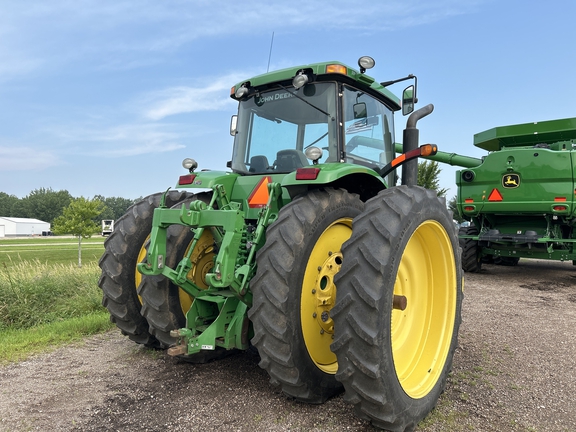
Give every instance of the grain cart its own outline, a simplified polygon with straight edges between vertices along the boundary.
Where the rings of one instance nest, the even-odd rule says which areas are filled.
[[[176,188],[136,203],[116,224],[101,261],[103,300],[117,326],[135,342],[168,349],[168,354],[199,363],[254,346],[270,378],[285,394],[302,402],[320,403],[345,389],[345,399],[354,404],[357,414],[383,429],[410,430],[433,408],[444,387],[457,342],[462,296],[460,250],[452,217],[435,192],[415,186],[417,157],[436,153],[435,145],[418,146],[416,122],[433,110],[431,105],[414,112],[416,85],[409,86],[403,93],[402,111],[409,115],[403,153],[395,158],[393,113],[401,109],[400,102],[385,86],[414,76],[380,84],[365,73],[374,61],[366,57],[359,61],[360,71],[335,61],[295,67],[251,78],[232,87],[230,96],[240,104],[231,124],[234,145],[227,171],[199,170],[195,159],[183,160],[187,173],[179,177]],[[411,175],[403,175],[403,185],[395,186],[395,169],[402,164]]]
[[[576,260],[575,242],[576,234],[574,227],[576,223],[574,169],[576,162],[576,118],[497,127],[474,135],[474,145],[491,152],[476,164],[457,172],[456,179],[458,187],[457,204],[460,214],[472,224],[460,230],[463,269],[468,272],[478,272],[483,262],[493,262],[505,265],[516,265],[520,257],[557,260]]]

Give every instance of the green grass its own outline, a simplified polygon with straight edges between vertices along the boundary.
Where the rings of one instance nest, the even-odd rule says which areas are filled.
[[[38,237],[40,236],[32,237],[21,237],[17,238],[9,237],[4,237],[0,238],[0,246],[4,245],[15,244],[34,244],[39,245],[53,243],[66,243],[77,244],[78,240],[77,237],[71,236],[56,236]],[[87,239],[83,239],[82,242],[95,242],[103,244],[107,237],[103,237],[98,235],[95,235]]]
[[[109,321],[109,315],[105,310],[78,318],[74,318],[37,326],[27,329],[9,329],[0,331],[0,364],[4,364],[24,360],[32,355],[50,351],[60,346],[81,340],[86,336],[104,332],[112,328],[113,324]]]
[[[2,263],[0,269],[0,330],[8,328],[28,328],[40,324],[44,324],[63,319],[80,317],[101,310],[101,293],[97,285],[100,270],[96,263],[85,264],[80,268],[73,264],[49,264],[36,261],[22,261],[9,267]]]
[[[0,362],[15,361],[25,358],[29,355],[44,351],[53,346],[57,346],[80,339],[87,335],[105,331],[111,328],[107,311],[101,305],[102,293],[97,284],[100,273],[97,263],[104,250],[103,239],[99,239],[92,245],[83,244],[82,268],[77,266],[77,239],[65,239],[69,241],[58,241],[54,239],[39,238],[34,240],[28,239],[23,243],[18,240],[0,241],[0,341]]]
[[[57,264],[78,264],[78,240],[75,238],[41,237],[43,238],[23,239],[4,239],[0,240],[0,263],[4,263],[8,266],[24,261],[38,261],[42,263]],[[82,242],[81,252],[82,264],[89,263],[97,263],[104,251],[104,238],[100,237],[95,237],[88,239],[83,239]]]

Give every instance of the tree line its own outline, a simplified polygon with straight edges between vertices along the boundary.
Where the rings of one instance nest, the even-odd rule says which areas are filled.
[[[38,219],[52,224],[55,219],[63,215],[65,208],[69,207],[71,203],[79,199],[74,197],[66,190],[55,191],[50,188],[40,188],[32,191],[23,198],[19,198],[14,195],[10,195],[4,192],[0,192],[0,217],[8,217],[31,218]],[[99,222],[100,219],[111,219],[115,220],[121,217],[131,205],[140,200],[141,198],[135,200],[118,197],[105,197],[101,195],[96,195],[90,200],[101,203],[100,207],[102,211],[95,218],[95,222]]]

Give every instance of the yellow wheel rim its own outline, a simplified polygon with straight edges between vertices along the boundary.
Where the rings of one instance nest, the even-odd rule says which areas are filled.
[[[190,258],[191,259],[192,267],[186,278],[202,290],[208,288],[206,281],[206,275],[210,272],[213,267],[214,247],[214,238],[209,230],[205,229],[200,237]],[[179,291],[179,298],[181,307],[184,314],[188,312],[193,301],[193,297],[180,288]],[[187,254],[191,245],[189,245],[186,251]]]
[[[401,258],[394,288],[394,296],[407,298],[405,310],[393,309],[391,319],[391,333],[392,351],[396,373],[399,381],[406,394],[415,399],[422,398],[429,393],[440,378],[451,344],[457,303],[456,270],[453,250],[450,239],[443,226],[435,221],[426,221],[417,228],[409,240]]]
[[[138,254],[136,262],[138,264],[146,261],[147,257],[148,249],[150,242],[150,233],[146,238],[141,247]],[[137,290],[142,280],[142,275],[135,266],[134,272],[134,276],[135,290]],[[138,297],[141,305],[143,300],[139,294]]]
[[[352,218],[343,218],[334,222],[321,234],[310,255],[306,267],[302,286],[301,301],[301,326],[305,344],[311,358],[319,369],[327,373],[336,374],[338,366],[336,356],[330,349],[334,333],[334,325],[330,313],[336,299],[336,287],[334,283],[334,277],[340,269],[342,262],[341,246],[352,235]]]

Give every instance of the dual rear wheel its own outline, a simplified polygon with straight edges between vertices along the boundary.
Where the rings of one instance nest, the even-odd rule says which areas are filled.
[[[301,401],[320,403],[345,388],[346,399],[355,405],[356,413],[381,428],[403,431],[412,429],[434,406],[444,388],[456,346],[463,293],[459,246],[451,216],[435,193],[418,187],[401,186],[384,191],[364,204],[357,197],[343,190],[331,189],[311,191],[282,208],[277,221],[267,229],[267,241],[258,254],[258,271],[251,283],[255,301],[248,314],[254,326],[254,343],[261,356],[261,366],[268,371],[272,383],[280,386],[284,393]]]

